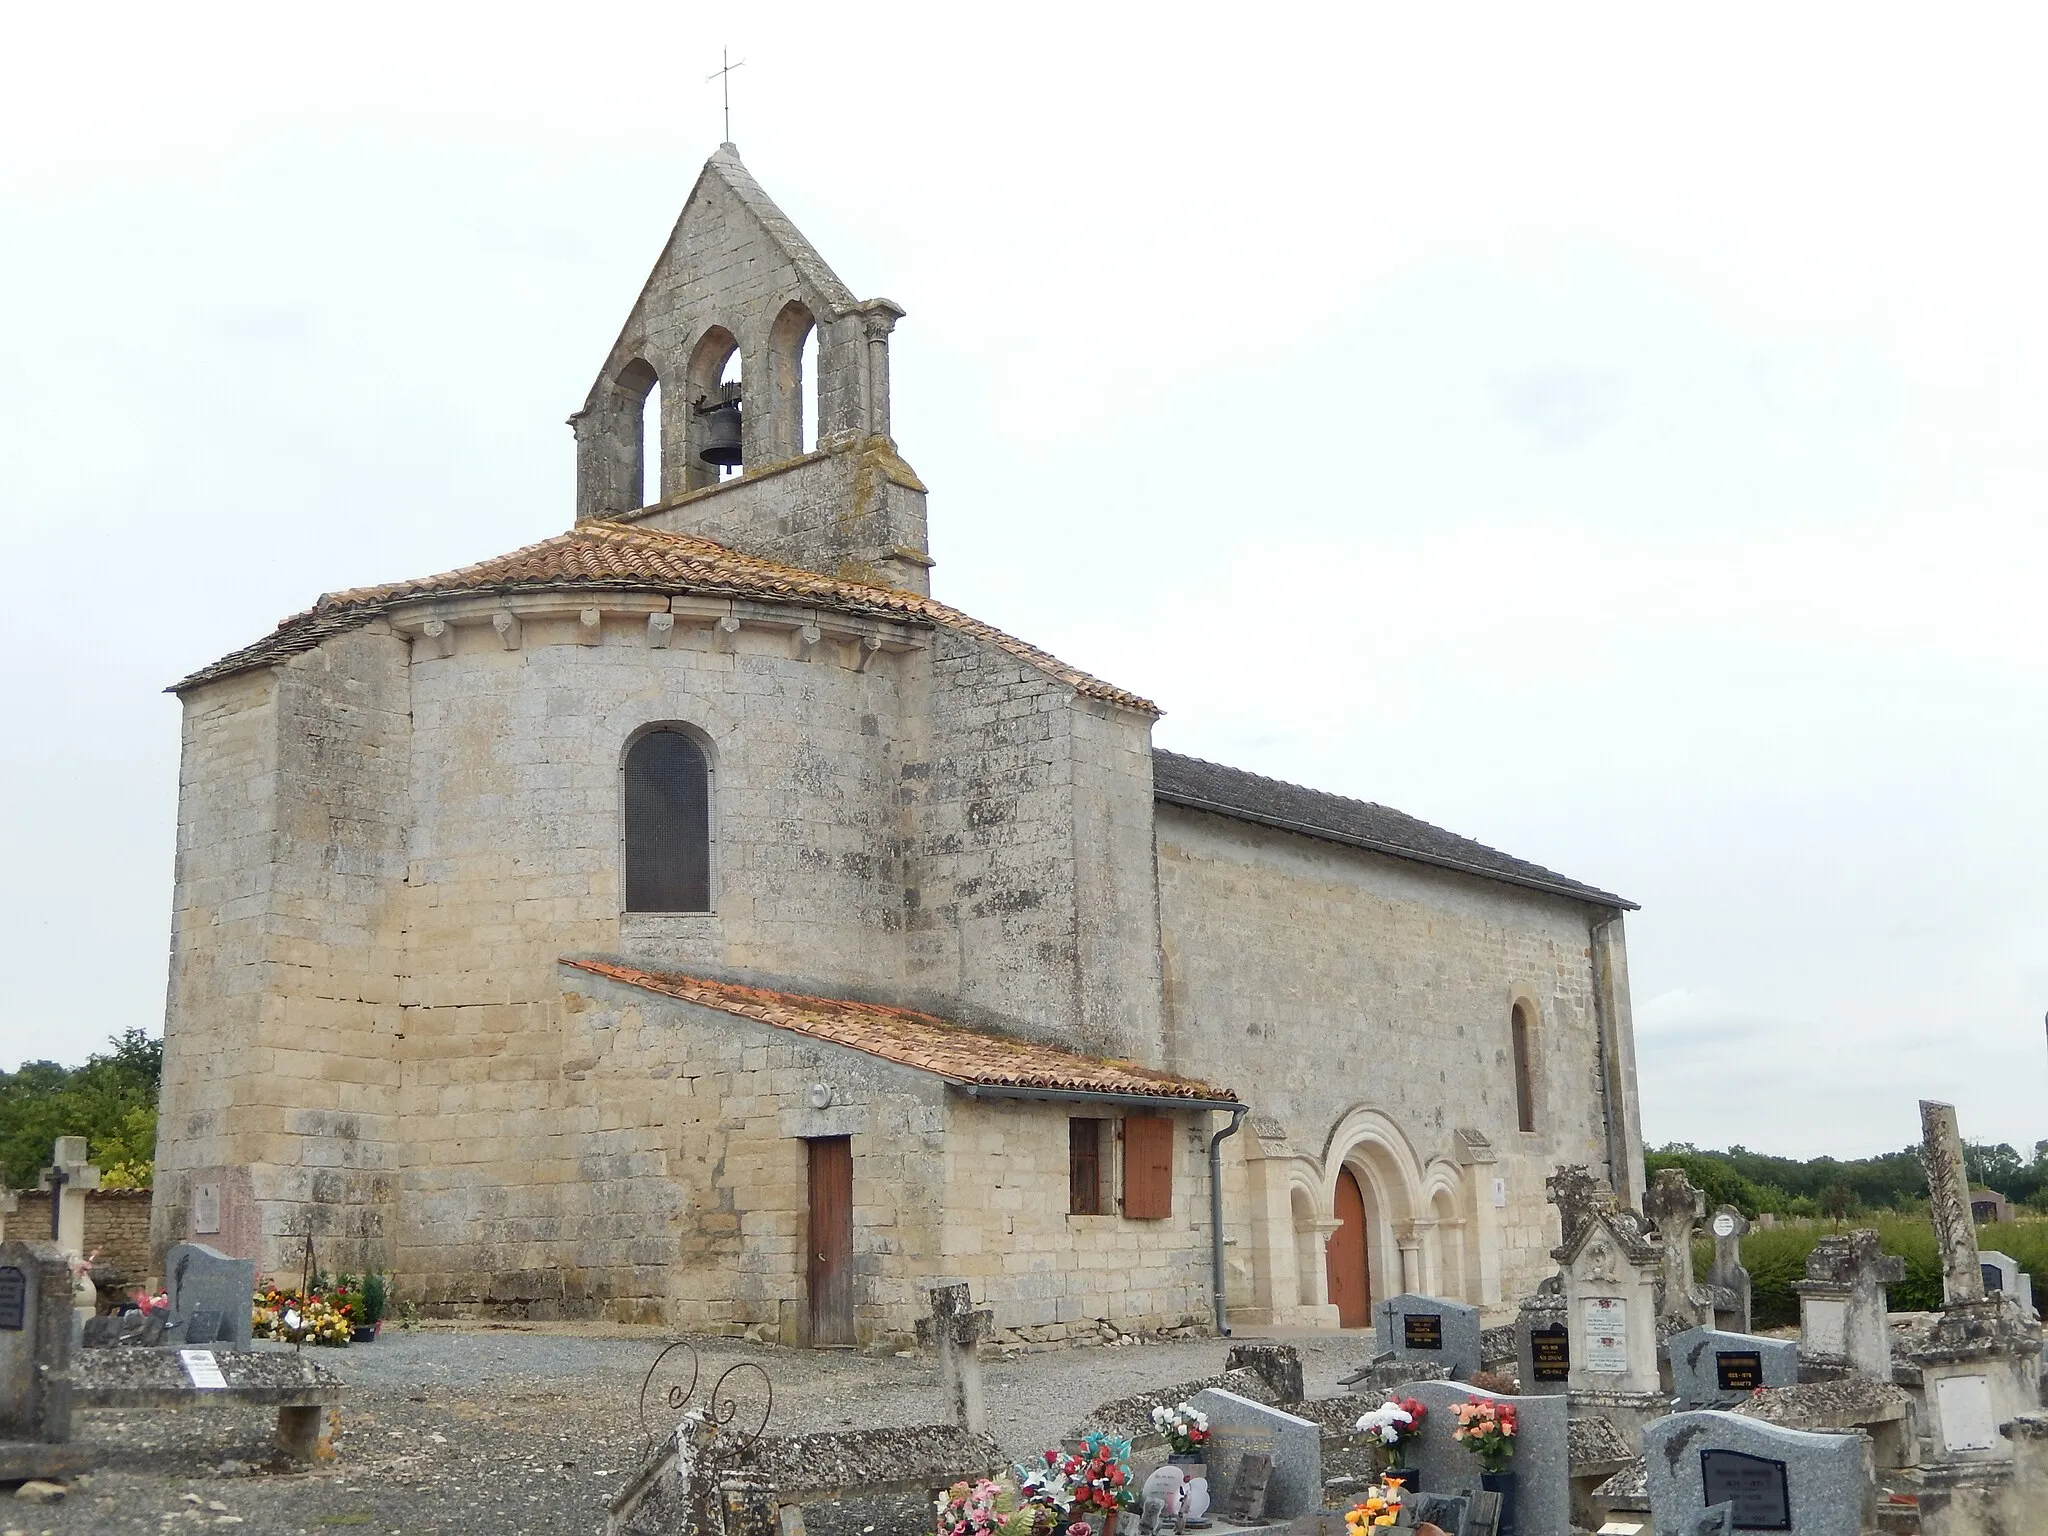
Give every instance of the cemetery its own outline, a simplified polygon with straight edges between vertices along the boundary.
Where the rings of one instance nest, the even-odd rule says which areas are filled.
[[[1370,1331],[1299,1331],[1287,1337],[1146,1339],[1106,1330],[1100,1344],[1016,1354],[968,1282],[929,1285],[915,1350],[834,1354],[619,1328],[556,1338],[534,1323],[516,1345],[457,1323],[386,1335],[374,1325],[326,1337],[297,1312],[319,1293],[311,1240],[301,1276],[270,1274],[197,1240],[168,1246],[160,1275],[128,1299],[96,1295],[81,1247],[81,1205],[98,1178],[78,1137],[52,1148],[48,1233],[0,1229],[0,1475],[41,1531],[167,1529],[171,1521],[299,1531],[306,1521],[439,1530],[602,1530],[608,1536],[1052,1535],[1413,1530],[1420,1536],[1690,1536],[1714,1530],[1845,1536],[2048,1532],[2048,1415],[2042,1412],[2042,1342],[2028,1275],[2006,1254],[1979,1249],[1954,1109],[1926,1102],[1921,1119],[1931,1221],[1943,1255],[1943,1306],[1929,1313],[1891,1313],[1885,1293],[1904,1273],[1868,1230],[1824,1236],[1807,1257],[1798,1328],[1751,1333],[1740,1212],[1707,1208],[1680,1171],[1660,1170],[1636,1212],[1584,1168],[1559,1168],[1546,1185],[1557,1223],[1556,1272],[1492,1324],[1480,1307],[1409,1291],[1376,1302]],[[553,1356],[576,1364],[508,1380],[492,1367]],[[1715,1258],[1704,1280],[1694,1276],[1694,1243],[1711,1239]],[[344,1326],[357,1300],[329,1287]]]

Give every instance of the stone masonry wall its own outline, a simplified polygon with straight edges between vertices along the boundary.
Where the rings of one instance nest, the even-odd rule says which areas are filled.
[[[1507,1180],[1507,1206],[1496,1211],[1502,1285],[1508,1298],[1527,1293],[1551,1269],[1554,1217],[1544,1200],[1542,1180],[1557,1163],[1603,1163],[1607,1153],[1586,911],[1581,904],[1162,804],[1158,816],[1159,876],[1166,977],[1167,1060],[1174,1069],[1236,1086],[1257,1115],[1279,1121],[1293,1150],[1318,1160],[1344,1153],[1328,1144],[1340,1121],[1360,1107],[1381,1111],[1401,1129],[1418,1163],[1456,1158],[1455,1131],[1469,1126],[1490,1139],[1499,1162],[1473,1170],[1474,1178]],[[1540,1010],[1535,1047],[1536,1131],[1518,1130],[1509,1013],[1519,992]],[[1228,1149],[1239,1160],[1251,1143],[1247,1136]],[[1424,1207],[1399,1217],[1439,1215]]]
[[[151,1259],[150,1238],[152,1196],[149,1190],[106,1190],[88,1192],[84,1198],[84,1252],[95,1254],[96,1279],[104,1281],[117,1275],[124,1289],[136,1289],[155,1272]],[[45,1241],[50,1234],[49,1197],[45,1191],[28,1190],[19,1192],[17,1209],[4,1220],[9,1238]]]

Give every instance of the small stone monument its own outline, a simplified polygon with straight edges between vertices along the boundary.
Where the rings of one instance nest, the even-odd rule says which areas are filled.
[[[1664,1281],[1658,1305],[1659,1321],[1682,1330],[1712,1324],[1712,1301],[1704,1288],[1695,1284],[1692,1248],[1695,1229],[1705,1215],[1705,1195],[1693,1186],[1681,1168],[1657,1169],[1644,1199],[1644,1216],[1655,1226],[1662,1252]]]
[[[1996,1291],[2017,1300],[2024,1320],[2036,1317],[2031,1276],[2012,1256],[1993,1250],[1979,1250],[1980,1267],[1987,1292]]]
[[[67,1256],[52,1243],[15,1241],[0,1242],[0,1482],[53,1477],[83,1468],[84,1455],[70,1446],[72,1395],[69,1369],[72,1331],[71,1272]]]
[[[255,1261],[232,1258],[206,1245],[188,1242],[173,1245],[165,1254],[165,1278],[168,1294],[168,1320],[162,1339],[166,1345],[193,1346],[219,1344],[238,1351],[251,1348]]]
[[[943,1397],[951,1423],[975,1434],[986,1434],[987,1422],[978,1349],[980,1341],[994,1334],[993,1311],[973,1309],[969,1285],[960,1283],[934,1287],[929,1293],[931,1316],[917,1320],[919,1343],[936,1349]]]
[[[1859,1536],[1874,1524],[1875,1487],[1866,1465],[1867,1442],[1861,1434],[1826,1434],[1788,1429],[1712,1410],[1676,1414],[1657,1420],[1643,1430],[1643,1447],[1653,1528],[1659,1535],[1690,1536],[1699,1531],[1775,1531],[1797,1536]]]
[[[1716,1209],[1709,1223],[1714,1242],[1714,1259],[1707,1283],[1715,1295],[1715,1327],[1724,1331],[1748,1334],[1752,1328],[1752,1278],[1741,1262],[1741,1242],[1750,1229],[1750,1222],[1734,1205],[1722,1205]]]
[[[1561,1266],[1569,1336],[1569,1398],[1573,1410],[1606,1418],[1627,1438],[1666,1408],[1658,1365],[1657,1295],[1664,1271],[1664,1256],[1637,1213],[1617,1203],[1614,1196],[1582,1167],[1560,1167],[1545,1187],[1560,1211],[1565,1240],[1551,1253]]]
[[[1561,1279],[1555,1275],[1541,1282],[1537,1292],[1521,1303],[1516,1323],[1517,1369],[1523,1395],[1564,1394],[1568,1389],[1571,1362],[1570,1331]]]
[[[1798,1384],[1798,1347],[1794,1341],[1730,1333],[1704,1327],[1677,1333],[1667,1341],[1676,1397],[1687,1409],[1736,1405],[1761,1390]]]
[[[1510,1467],[1515,1481],[1516,1531],[1519,1536],[1570,1536],[1569,1404],[1559,1396],[1501,1395],[1482,1392],[1457,1382],[1421,1381],[1398,1386],[1395,1395],[1420,1401],[1426,1410],[1420,1431],[1404,1450],[1409,1462],[1420,1472],[1419,1485],[1431,1493],[1475,1497],[1483,1491],[1478,1461],[1452,1435],[1458,1425],[1451,1405],[1485,1398],[1515,1407],[1517,1421],[1516,1446]]]
[[[1253,1453],[1270,1457],[1265,1509],[1266,1517],[1285,1519],[1315,1511],[1322,1506],[1323,1490],[1320,1426],[1314,1422],[1216,1387],[1197,1392],[1189,1402],[1208,1417],[1211,1435],[1204,1448],[1212,1493],[1226,1509],[1231,1505],[1242,1465]]]
[[[51,1167],[41,1170],[37,1187],[51,1194],[51,1239],[66,1256],[81,1257],[85,1254],[85,1194],[99,1188],[101,1170],[89,1164],[87,1137],[68,1136],[57,1138]]]
[[[1811,1373],[1822,1377],[1852,1375],[1888,1382],[1893,1378],[1885,1287],[1904,1279],[1904,1260],[1883,1254],[1877,1232],[1863,1229],[1820,1239],[1806,1260],[1806,1277],[1792,1286],[1801,1303],[1800,1363]]]
[[[1417,1360],[1445,1366],[1451,1379],[1467,1379],[1481,1367],[1481,1321],[1478,1307],[1421,1295],[1403,1294],[1379,1302],[1374,1309],[1377,1351],[1382,1355],[1390,1353],[1403,1362]]]
[[[1930,1191],[1930,1206],[1943,1265],[1945,1302],[1930,1330],[1917,1341],[1909,1357],[1922,1373],[1925,1412],[1938,1463],[1962,1463],[2011,1460],[2013,1444],[1999,1433],[2001,1425],[2039,1407],[2040,1337],[2032,1319],[2022,1317],[2016,1300],[1987,1291],[1969,1201],[1958,1123],[1952,1105],[1922,1101],[1923,1163]]]

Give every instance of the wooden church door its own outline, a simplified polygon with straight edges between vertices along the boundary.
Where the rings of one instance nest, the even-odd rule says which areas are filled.
[[[850,1136],[816,1138],[807,1142],[809,1157],[808,1276],[809,1342],[812,1347],[846,1347],[855,1344],[852,1289],[852,1165]]]
[[[1329,1240],[1326,1249],[1328,1299],[1337,1309],[1341,1328],[1363,1328],[1371,1323],[1371,1295],[1367,1257],[1366,1216],[1362,1191],[1351,1169],[1341,1168],[1336,1186],[1335,1213],[1341,1225]]]

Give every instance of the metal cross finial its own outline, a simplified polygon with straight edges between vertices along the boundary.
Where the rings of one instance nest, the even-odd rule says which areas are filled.
[[[729,60],[729,49],[721,47],[722,69],[706,77],[707,83],[711,80],[721,80],[722,86],[724,117],[724,142],[731,143],[730,114],[730,95],[729,88],[731,71],[743,66],[746,61],[733,62]]]

